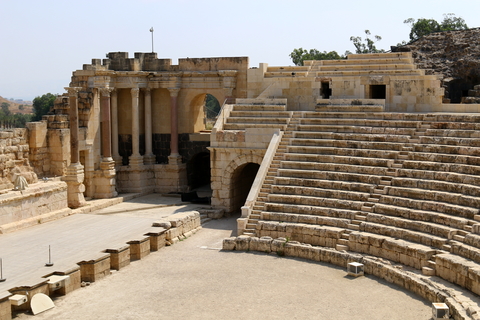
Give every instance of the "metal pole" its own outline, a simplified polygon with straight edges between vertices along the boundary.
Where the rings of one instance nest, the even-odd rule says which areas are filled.
[[[3,282],[7,279],[3,278],[3,259],[0,258],[0,282]]]
[[[49,262],[44,265],[48,267],[55,265],[54,264],[51,259],[51,247],[49,244]]]
[[[152,54],[154,51],[154,41],[153,36],[154,28],[152,27],[151,26],[150,31],[152,35]]]

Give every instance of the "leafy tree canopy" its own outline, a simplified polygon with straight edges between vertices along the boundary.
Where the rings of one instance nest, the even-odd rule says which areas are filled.
[[[469,29],[464,19],[460,17],[456,17],[454,13],[444,14],[444,20],[440,23],[433,19],[427,19],[421,18],[417,20],[410,18],[405,20],[404,23],[411,24],[411,30],[409,35],[411,42],[418,39],[433,32],[449,31],[460,30],[464,30]]]
[[[55,95],[51,93],[47,93],[43,95],[38,97],[36,97],[33,101],[33,107],[35,116],[34,117],[33,121],[38,121],[42,119],[42,116],[47,114],[53,106],[55,101],[56,95]]]
[[[309,60],[330,60],[343,59],[346,57],[340,55],[335,51],[331,51],[329,52],[325,51],[321,52],[317,49],[313,49],[307,50],[302,48],[298,48],[293,50],[289,55],[295,65],[300,66],[304,66],[304,61]]]
[[[365,30],[366,37],[364,41],[361,37],[356,36],[358,37],[351,36],[350,39],[353,43],[356,49],[356,53],[358,54],[369,53],[377,53],[386,52],[382,49],[377,49],[375,45],[375,42],[379,41],[383,38],[377,35],[374,36],[375,41],[370,38],[371,34],[369,30]]]

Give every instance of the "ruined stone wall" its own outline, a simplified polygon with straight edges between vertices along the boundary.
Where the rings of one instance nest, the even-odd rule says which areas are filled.
[[[428,73],[435,74],[443,76],[443,86],[446,90],[445,94],[446,102],[457,103],[461,102],[462,97],[468,96],[468,90],[471,90],[476,85],[480,84],[480,28],[474,28],[474,29],[433,33],[423,37],[405,46],[397,47],[392,47],[392,52],[411,52],[415,62],[420,69],[427,69]]]
[[[0,132],[0,191],[6,191],[13,188],[16,175],[20,175],[26,178],[28,183],[35,183],[38,181],[37,176],[29,162],[29,145],[27,139],[28,138],[27,129],[17,128]]]

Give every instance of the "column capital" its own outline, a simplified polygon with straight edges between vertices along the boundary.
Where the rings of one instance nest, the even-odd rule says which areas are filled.
[[[131,88],[131,93],[133,98],[139,98],[139,93],[140,89],[138,88]]]
[[[150,96],[151,94],[151,88],[147,87],[148,88],[144,88],[144,93],[146,96]]]
[[[64,89],[68,92],[68,96],[71,97],[77,97],[78,92],[83,88],[81,87],[64,87]]]
[[[168,92],[169,91],[171,97],[177,97],[180,90],[180,88],[168,88]]]
[[[102,88],[98,88],[98,89],[103,97],[110,97],[111,92],[115,89],[107,87],[100,87]]]

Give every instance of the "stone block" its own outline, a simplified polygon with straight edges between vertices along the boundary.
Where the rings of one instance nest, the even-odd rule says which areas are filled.
[[[80,267],[81,276],[81,280],[87,282],[93,282],[97,281],[110,274],[110,253],[103,253],[105,254],[100,254],[96,257],[90,260],[84,260],[77,263]]]
[[[133,261],[140,260],[149,254],[150,254],[150,239],[148,236],[138,239],[132,240],[127,242],[130,246],[130,260]]]
[[[236,237],[231,237],[223,240],[222,245],[222,250],[235,250],[236,248]]]
[[[235,247],[237,251],[247,251],[249,250],[250,236],[244,235],[242,235],[236,238],[236,245]]]
[[[10,295],[12,294],[6,293],[1,296],[0,297],[0,319],[9,320],[13,319],[12,318],[12,309],[11,304],[9,298]]]
[[[49,290],[48,281],[49,280],[45,279],[38,282],[34,282],[30,284],[22,285],[22,287],[14,288],[9,290],[12,294],[16,294],[25,295],[28,297],[28,301],[20,306],[16,306],[12,305],[11,310],[15,312],[18,311],[25,311],[31,309],[30,302],[31,304],[31,297],[38,293],[42,293],[49,296]]]
[[[45,276],[45,278],[47,278],[52,275],[61,276],[68,276],[68,279],[66,279],[64,286],[55,291],[57,293],[61,295],[65,295],[81,287],[81,274],[80,267],[77,266],[70,269],[68,269],[64,271],[56,271],[49,275]]]
[[[145,235],[150,237],[150,251],[157,251],[165,246],[166,240],[166,231],[168,230],[161,228],[157,228],[162,230],[157,230],[146,233]]]
[[[130,247],[129,245],[125,245],[118,248],[112,249],[106,249],[105,252],[110,254],[110,269],[117,270],[119,270],[124,267],[130,264],[131,259],[130,254]]]

